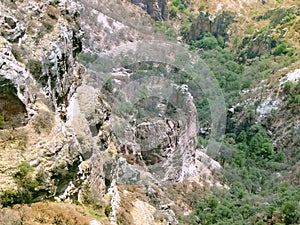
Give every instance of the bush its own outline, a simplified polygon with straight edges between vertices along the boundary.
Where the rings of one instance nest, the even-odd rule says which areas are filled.
[[[14,176],[16,179],[21,180],[25,178],[29,173],[33,171],[33,169],[27,161],[24,161],[18,166],[19,170]]]
[[[190,23],[188,22],[184,22],[186,23],[182,23],[180,31],[181,35],[185,35],[184,36],[188,34],[190,31]]]
[[[171,18],[175,18],[177,16],[178,8],[177,7],[173,5],[172,7],[171,5],[170,12],[170,16]]]
[[[277,46],[274,50],[273,54],[277,56],[282,54],[286,54],[288,52],[287,49],[287,43],[285,42],[283,42]]]
[[[185,10],[185,8],[184,4],[180,4],[178,7],[178,8],[181,12]]]
[[[300,221],[297,220],[300,219],[300,215],[299,211],[298,202],[296,201],[286,201],[282,207],[281,212],[282,212],[285,223],[286,224],[295,224]]]
[[[0,128],[2,128],[4,124],[4,118],[0,113]]]
[[[0,196],[0,202],[3,207],[11,207],[16,204],[20,203],[20,201],[19,196],[17,192],[13,190],[7,190],[3,192],[2,193]]]
[[[203,1],[202,3],[200,3],[199,7],[199,11],[203,11],[206,7],[206,5]]]
[[[88,63],[93,63],[95,61],[99,58],[97,54],[90,54],[80,53],[78,57],[79,61],[85,65],[90,64]]]
[[[99,219],[103,217],[104,216],[100,213],[94,210],[95,209],[88,208],[88,212],[92,215]]]
[[[210,33],[205,33],[204,35],[200,36],[200,39],[196,41],[192,42],[192,46],[198,48],[206,50],[214,49],[220,46],[217,39]]]
[[[108,205],[106,206],[104,211],[106,216],[109,217],[111,212],[112,212],[112,209],[110,205]]]
[[[172,5],[177,7],[178,6],[181,4],[181,0],[172,0]]]
[[[293,82],[289,80],[288,81],[284,83],[284,88],[283,89],[286,94],[291,94],[291,90],[293,86]]]
[[[112,93],[114,86],[113,88],[113,84],[112,77],[108,77],[105,81],[103,87],[105,90],[111,93]]]
[[[222,48],[226,47],[225,46],[225,42],[223,37],[219,36],[217,38],[218,45]]]
[[[4,207],[16,205],[15,204],[31,203],[34,198],[36,194],[35,189],[37,187],[38,183],[37,181],[33,179],[31,173],[33,172],[33,168],[29,165],[29,163],[24,161],[18,166],[18,170],[13,176],[17,185],[17,191],[11,190],[7,190],[2,193],[0,197],[0,202]]]

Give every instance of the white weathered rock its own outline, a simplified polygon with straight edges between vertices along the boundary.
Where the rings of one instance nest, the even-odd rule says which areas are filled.
[[[280,85],[281,85],[286,82],[289,81],[294,82],[292,83],[296,83],[299,79],[300,81],[300,69],[296,69],[296,70],[290,72],[280,79]]]

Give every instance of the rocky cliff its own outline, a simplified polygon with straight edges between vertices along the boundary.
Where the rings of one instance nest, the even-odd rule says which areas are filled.
[[[149,218],[143,222],[151,224],[159,224],[159,220],[174,224],[178,224],[173,210],[165,205],[174,203],[164,194],[163,189],[177,182],[194,182],[203,187],[222,186],[212,177],[212,171],[220,170],[220,165],[205,154],[205,149],[197,149],[196,110],[192,96],[184,86],[173,85],[169,104],[158,98],[147,98],[137,103],[138,108],[149,109],[165,110],[170,113],[167,117],[139,116],[140,120],[127,124],[124,135],[119,135],[116,131],[117,125],[112,121],[111,114],[118,115],[113,111],[116,104],[113,100],[116,94],[120,93],[124,87],[132,82],[130,72],[118,67],[106,72],[112,74],[112,79],[102,76],[93,60],[102,54],[124,43],[140,39],[148,34],[141,35],[131,27],[103,13],[100,7],[91,1],[79,3],[72,1],[34,1],[26,0],[18,2],[1,2],[0,19],[1,23],[0,83],[0,110],[4,120],[1,126],[0,152],[4,163],[1,166],[1,193],[5,194],[12,190],[18,195],[21,190],[29,191],[30,199],[14,199],[12,204],[42,201],[48,199],[85,202],[87,193],[96,193],[92,200],[102,202],[106,208],[105,213],[112,223],[125,220],[133,224],[141,224],[142,213],[137,210],[140,206],[147,211]],[[158,20],[166,18],[166,1],[134,3],[146,5],[148,13]],[[170,116],[175,106],[179,105],[186,110],[185,121],[181,121],[179,116]],[[17,179],[26,179],[30,181],[26,187]],[[154,195],[159,201],[154,204],[150,202]],[[143,17],[143,12],[132,11]],[[22,174],[24,167],[27,172]],[[132,191],[136,186],[138,191]],[[129,214],[126,208],[131,210]]]
[[[276,73],[253,88],[241,91],[238,97],[241,102],[229,108],[226,141],[220,152],[217,143],[208,141],[220,163],[212,159],[207,153],[211,149],[203,147],[205,139],[198,141],[199,133],[221,140],[225,130],[225,102],[217,100],[222,93],[210,78],[214,77],[208,66],[201,61],[199,55],[221,60],[223,65],[211,64],[211,69],[216,73],[221,85],[229,89],[241,90],[239,79],[248,76],[254,67],[271,74],[270,61],[263,62],[256,67],[237,64],[235,57],[241,62],[251,59],[262,61],[257,56],[270,57],[265,54],[274,54],[274,62],[285,59],[280,56],[297,57],[296,50],[283,41],[298,42],[298,6],[267,11],[253,17],[252,10],[267,3],[246,0],[236,1],[208,2],[204,5],[197,1],[173,1],[178,9],[174,24],[154,23],[176,32],[181,21],[185,27],[187,42],[196,40],[203,34],[208,32],[214,34],[206,40],[213,41],[213,49],[197,49],[197,55],[178,44],[167,42],[153,27],[153,20],[162,21],[168,19],[167,0],[139,0],[125,1],[111,0],[93,1],[50,0],[44,1],[24,0],[20,1],[0,1],[0,154],[2,161],[0,168],[0,200],[3,208],[0,212],[0,223],[51,224],[59,223],[84,224],[181,224],[186,218],[186,224],[227,219],[232,224],[236,218],[259,223],[262,217],[266,223],[276,217],[276,222],[281,222],[288,217],[279,218],[276,209],[285,210],[283,206],[264,208],[270,215],[255,214],[255,210],[260,209],[280,200],[276,195],[258,196],[262,189],[277,185],[264,186],[266,178],[273,176],[282,183],[287,181],[298,186],[299,158],[299,67],[297,63]],[[222,168],[233,183],[230,190],[220,177]],[[287,24],[294,30],[295,38],[284,28]],[[205,111],[210,111],[200,118],[196,110]],[[272,22],[271,27],[259,28],[268,21]],[[247,32],[246,38],[240,38],[240,32]],[[270,8],[275,1],[267,1]],[[287,186],[280,186],[281,190],[288,190]],[[222,190],[218,195],[211,190]],[[223,9],[236,10],[235,14]],[[249,17],[245,13],[250,6]],[[286,202],[285,191],[282,195]],[[224,57],[218,58],[220,52]]]
[[[131,0],[132,3],[137,5],[147,12],[154,20],[156,20],[160,21],[165,20],[168,18],[168,14],[167,1],[165,0]]]
[[[228,29],[229,25],[233,22],[234,17],[234,13],[233,13],[229,11],[223,11],[220,13],[211,14],[207,12],[200,12],[200,14],[196,20],[192,23],[189,34],[188,35],[188,39],[192,40],[196,40],[199,36],[200,35],[206,32],[209,32],[216,36],[219,36],[224,38],[228,38],[229,34],[230,33]]]
[[[42,189],[42,195],[34,196],[39,199],[46,197],[63,195],[67,187],[72,185],[72,179],[80,173],[78,167],[85,156],[86,149],[82,150],[74,133],[65,126],[66,116],[66,108],[71,97],[80,83],[81,73],[81,68],[76,62],[76,56],[82,49],[81,43],[82,33],[78,22],[79,10],[78,6],[72,2],[40,2],[25,1],[21,2],[1,2],[1,35],[1,90],[2,100],[1,108],[6,129],[2,130],[2,146],[1,151],[2,157],[7,158],[6,162],[10,169],[5,168],[3,176],[7,177],[5,188],[13,188],[11,175],[22,161],[27,161],[36,168],[37,173],[42,172],[46,178],[35,188]],[[12,137],[22,135],[25,142],[23,148],[10,146],[6,136],[7,129],[13,129]],[[78,186],[84,181],[79,181]],[[5,101],[4,96],[8,98]]]

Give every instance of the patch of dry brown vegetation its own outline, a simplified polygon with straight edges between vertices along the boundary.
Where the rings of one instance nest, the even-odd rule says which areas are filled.
[[[119,186],[120,195],[122,200],[121,202],[119,211],[117,216],[118,218],[119,223],[125,225],[129,225],[134,224],[134,221],[132,217],[131,212],[134,206],[133,203],[138,199],[142,201],[145,201],[145,191],[141,188],[137,186],[133,185],[129,186]]]
[[[90,221],[94,219],[91,215],[88,214],[85,208],[78,206],[70,204],[65,203],[47,202],[38,202],[40,203],[35,203],[30,206],[26,205],[16,205],[12,208],[2,208],[0,212],[0,224],[10,225],[11,224],[22,224],[29,225],[50,224],[81,225],[88,225]]]

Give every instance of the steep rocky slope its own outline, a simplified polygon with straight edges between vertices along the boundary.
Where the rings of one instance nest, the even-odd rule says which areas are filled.
[[[178,223],[173,211],[164,205],[173,203],[163,192],[164,185],[156,180],[167,181],[168,185],[183,180],[194,175],[192,181],[204,186],[222,185],[215,183],[209,167],[219,170],[220,165],[209,157],[200,149],[196,151],[196,110],[190,95],[183,87],[174,86],[173,104],[177,105],[184,101],[191,115],[185,125],[176,120],[158,119],[129,126],[130,135],[125,134],[125,140],[118,137],[110,120],[112,105],[112,94],[105,91],[105,77],[98,76],[93,63],[86,63],[85,58],[95,54],[102,54],[122,44],[150,36],[142,33],[102,12],[103,8],[91,1],[76,3],[72,1],[24,1],[20,2],[1,2],[1,111],[4,121],[1,131],[1,180],[2,202],[4,206],[19,203],[29,203],[49,199],[85,202],[93,192],[92,201],[101,206],[112,223],[122,220],[137,224],[141,223],[143,215],[137,209],[141,207],[148,211],[149,217],[143,222],[153,224],[160,220],[174,224]],[[149,194],[161,199],[157,204],[151,204]],[[152,146],[157,138],[157,133],[162,141],[153,151]],[[145,15],[134,6],[131,10],[141,17]],[[115,84],[122,82],[120,75],[111,81]],[[147,152],[133,146],[150,146]],[[191,173],[184,172],[186,165],[194,168]],[[78,54],[84,50],[81,59],[83,65],[78,62]],[[123,5],[114,4],[122,10]],[[140,143],[147,136],[146,143]],[[153,177],[155,173],[163,177]],[[3,211],[5,221],[5,215],[10,211]],[[164,109],[163,102],[158,102]],[[137,184],[136,191],[131,191]],[[91,18],[97,18],[96,23]],[[6,201],[6,196],[12,200]]]
[[[223,132],[225,124],[220,122],[225,115],[225,103],[212,99],[220,93],[209,78],[214,70],[213,66],[195,63],[199,59],[191,52],[187,55],[181,47],[172,46],[159,31],[164,31],[172,40],[179,34],[178,40],[197,48],[197,54],[203,56],[211,49],[200,42],[203,35],[217,51],[227,48],[236,55],[227,57],[250,67],[271,54],[276,65],[268,70],[268,76],[273,71],[297,60],[299,7],[295,6],[278,8],[276,1],[236,1],[208,2],[203,5],[201,1],[130,1],[79,1],[5,1],[0,3],[0,154],[2,158],[1,171],[1,203],[4,207],[34,202],[31,208],[17,205],[12,209],[5,208],[1,212],[0,221],[5,224],[15,220],[32,224],[57,223],[52,217],[70,224],[75,223],[55,210],[52,215],[47,208],[67,208],[69,213],[85,224],[197,224],[207,210],[213,213],[216,202],[213,195],[203,196],[215,190],[226,192],[229,188],[233,196],[244,196],[236,187],[244,191],[238,182],[229,183],[224,180],[234,177],[234,173],[222,180],[221,171],[231,163],[242,164],[236,156],[238,147],[234,145],[240,139],[231,133],[239,134],[253,125],[260,124],[267,130],[267,153],[263,152],[261,162],[271,165],[264,156],[270,154],[284,152],[288,159],[296,158],[292,164],[280,161],[280,168],[269,174],[299,186],[298,172],[299,129],[297,83],[286,85],[286,80],[299,78],[299,65],[295,63],[258,84],[240,92],[239,98],[244,102],[231,105],[228,114],[227,135]],[[253,180],[259,179],[260,184],[250,185],[252,202],[254,202],[264,183],[260,173]],[[208,148],[202,138],[216,135],[221,139],[224,135],[226,144],[220,147],[219,143],[208,142]],[[211,110],[211,119],[197,115],[206,108]],[[44,200],[64,201],[81,205],[77,207],[67,204],[49,203]],[[204,76],[191,76],[190,66],[198,69]],[[242,66],[223,63],[242,73]],[[232,78],[221,75],[221,86]],[[205,153],[215,147],[213,154],[217,162]],[[255,214],[250,221],[258,221],[261,215]],[[248,15],[259,6],[261,7],[255,15]],[[291,27],[291,32],[283,33],[285,26]],[[296,1],[286,2],[281,6],[293,5]],[[205,97],[210,100],[209,104],[202,104]],[[229,217],[223,206],[222,216]],[[260,27],[271,20],[271,26]],[[21,217],[29,211],[32,217]],[[291,60],[284,64],[280,61],[288,58]],[[49,220],[41,220],[41,213]],[[279,222],[274,211],[274,221]],[[254,204],[263,205],[258,199]],[[157,47],[153,45],[153,40],[157,41]],[[201,208],[208,201],[208,207]],[[208,31],[212,36],[204,36]],[[244,25],[256,21],[253,25]],[[233,208],[242,203],[236,203]]]
[[[8,157],[6,163],[12,169],[4,170],[11,174],[22,161],[27,161],[45,174],[49,173],[43,188],[53,195],[56,191],[55,186],[63,185],[62,189],[58,188],[59,195],[63,193],[70,180],[60,181],[53,186],[53,182],[48,178],[53,177],[57,167],[66,168],[77,167],[83,159],[80,155],[85,154],[85,150],[81,150],[74,134],[68,132],[64,124],[65,119],[65,109],[71,96],[72,96],[80,82],[81,72],[80,66],[76,63],[76,56],[81,50],[81,43],[80,39],[82,35],[77,19],[78,15],[78,7],[71,2],[55,5],[45,2],[38,3],[29,1],[15,3],[11,2],[2,3],[1,12],[1,75],[2,85],[1,89],[2,95],[8,95],[12,98],[18,97],[19,101],[11,101],[8,108],[5,103],[1,109],[7,129],[1,131],[2,144],[1,153],[5,159],[7,154],[14,157]],[[20,134],[25,141],[23,148],[9,146],[7,140],[11,138],[17,138]],[[11,183],[12,179],[7,176],[6,182]],[[4,188],[12,188],[9,184]],[[8,134],[8,129],[14,129]],[[60,160],[63,155],[67,158]],[[15,120],[22,120],[16,124]],[[71,173],[76,174],[76,170]]]

